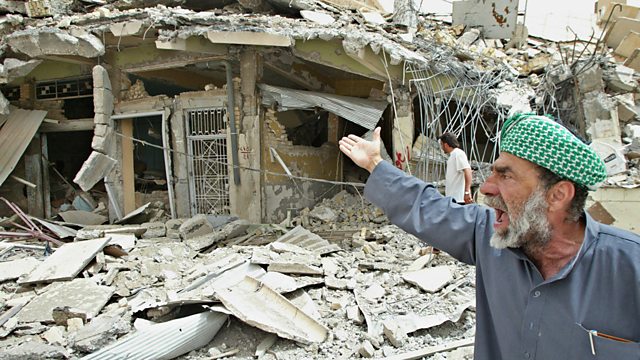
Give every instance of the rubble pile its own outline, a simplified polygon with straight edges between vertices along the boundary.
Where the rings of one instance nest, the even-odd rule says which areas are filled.
[[[232,217],[210,217],[199,215],[189,219],[114,225],[90,225],[77,230],[74,240],[53,249],[31,241],[3,242],[0,287],[0,359],[49,358],[113,358],[118,354],[128,353],[132,358],[163,358],[206,359],[223,357],[276,359],[380,357],[420,350],[435,344],[450,352],[436,355],[450,359],[472,359],[472,347],[456,348],[455,341],[472,339],[474,332],[474,268],[459,263],[444,253],[436,253],[387,221],[386,216],[359,196],[343,191],[291,219],[290,227],[280,224],[250,224]],[[137,210],[138,219],[148,219],[152,214]],[[332,234],[330,242],[317,234]],[[166,339],[166,346],[156,339]],[[177,328],[186,330],[176,335]]]

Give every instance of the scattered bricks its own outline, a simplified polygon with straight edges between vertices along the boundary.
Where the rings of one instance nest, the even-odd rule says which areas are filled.
[[[402,328],[399,323],[391,319],[388,319],[383,322],[383,333],[394,347],[398,348],[403,346],[405,342],[408,337],[406,333]]]
[[[362,357],[369,358],[373,357],[375,349],[374,348],[372,344],[367,340],[365,340],[362,344],[358,352]]]
[[[68,320],[73,318],[81,320],[82,324],[87,320],[87,313],[83,310],[71,308],[71,307],[66,306],[64,307],[57,307],[52,310],[52,317],[54,321],[57,325],[68,325]]]
[[[214,229],[207,219],[206,215],[200,214],[189,219],[185,220],[179,229],[180,234],[181,238],[185,240],[194,238],[211,233],[215,230]]]
[[[352,305],[354,306],[348,306],[346,309],[346,314],[348,319],[359,325],[363,324],[365,320],[364,316],[357,305]]]

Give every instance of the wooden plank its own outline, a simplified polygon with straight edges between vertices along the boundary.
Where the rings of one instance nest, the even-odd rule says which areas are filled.
[[[17,164],[46,115],[46,111],[36,110],[32,111],[21,109],[13,109],[0,131],[0,170],[0,186],[11,173]]]
[[[43,183],[42,188],[44,204],[44,208],[45,218],[49,219],[52,217],[51,198],[50,176],[48,158],[48,139],[46,134],[41,134],[41,153],[42,171],[42,175]]]
[[[27,149],[24,157],[25,163],[25,170],[26,180],[36,185],[36,188],[27,187],[27,195],[28,213],[33,216],[40,218],[44,218],[44,205],[42,187],[42,169],[40,135],[36,133],[33,137]]]
[[[17,281],[21,284],[25,284],[58,280],[69,280],[74,278],[79,272],[83,270],[86,266],[95,256],[100,251],[106,246],[110,239],[109,237],[97,239],[77,242],[64,244],[51,255],[46,260],[24,279]]]
[[[123,184],[124,206],[124,213],[126,214],[136,210],[135,201],[135,188],[134,165],[134,146],[132,138],[133,136],[133,119],[123,119],[121,122],[121,130],[123,135],[122,140],[122,170]]]

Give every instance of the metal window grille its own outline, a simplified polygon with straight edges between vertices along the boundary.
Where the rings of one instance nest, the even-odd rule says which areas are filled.
[[[226,129],[226,108],[207,108],[201,109],[186,110],[186,116],[188,149],[190,157],[189,166],[189,182],[191,201],[191,209],[192,215],[199,214],[207,214],[226,215],[230,214],[229,181],[227,158]]]
[[[35,88],[35,95],[37,100],[52,99],[57,99],[81,97],[88,97],[93,95],[93,90],[92,77],[81,77],[83,78],[65,79],[37,82]]]

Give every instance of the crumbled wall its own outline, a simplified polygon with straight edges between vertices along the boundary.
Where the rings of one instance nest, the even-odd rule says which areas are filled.
[[[287,138],[286,129],[277,120],[277,113],[272,110],[267,110],[265,114],[264,128],[263,167],[265,171],[264,190],[264,198],[265,222],[278,222],[284,220],[287,216],[287,212],[291,210],[291,216],[295,216],[298,211],[312,206],[324,197],[330,196],[341,188],[329,183],[296,179],[292,179],[286,176],[279,176],[274,174],[285,174],[284,170],[277,160],[271,160],[270,147],[276,150],[278,154],[291,172],[293,176],[318,179],[337,180],[339,151],[335,144],[325,143],[320,147],[300,146],[292,145]]]

